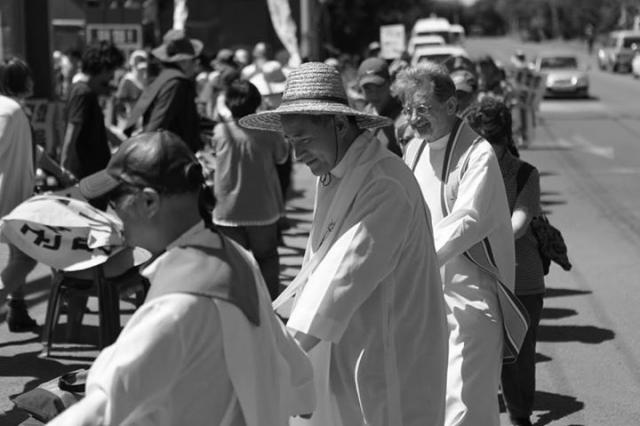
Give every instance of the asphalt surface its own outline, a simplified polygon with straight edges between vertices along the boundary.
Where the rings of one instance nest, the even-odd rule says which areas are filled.
[[[542,175],[542,200],[551,222],[563,231],[574,268],[567,273],[554,265],[546,280],[548,290],[539,333],[538,354],[538,379],[534,420],[535,425],[590,426],[640,425],[640,292],[638,288],[640,271],[640,83],[628,75],[613,75],[596,70],[594,58],[587,56],[583,45],[576,43],[523,44],[507,39],[471,39],[466,47],[473,56],[487,53],[506,62],[516,48],[521,48],[530,56],[541,50],[558,49],[579,52],[584,64],[590,64],[591,98],[584,100],[544,100],[541,106],[540,120],[531,147],[522,153],[524,159],[537,166]],[[52,359],[39,358],[41,345],[35,333],[10,334],[5,324],[0,323],[0,413],[0,426],[17,425],[25,416],[12,409],[8,396],[20,393],[64,372],[90,363],[97,353],[95,335],[97,323],[95,301],[91,301],[79,342],[68,343],[58,342]],[[287,208],[293,227],[284,234],[287,247],[280,248],[283,282],[293,278],[300,265],[310,225],[313,193],[313,180],[306,169],[296,164],[294,179],[295,193]],[[30,278],[27,288],[32,315],[42,324],[48,289],[48,269],[40,265]],[[131,305],[122,303],[127,315],[131,314]],[[0,267],[6,253],[0,251]],[[510,424],[503,413],[502,425]]]

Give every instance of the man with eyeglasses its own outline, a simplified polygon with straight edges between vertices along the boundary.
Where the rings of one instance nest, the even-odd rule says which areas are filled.
[[[123,223],[126,241],[131,245],[146,248],[155,258],[141,271],[151,284],[144,304],[133,315],[114,344],[103,349],[88,373],[85,398],[53,420],[51,425],[178,425],[280,426],[288,423],[290,416],[313,412],[314,396],[312,370],[308,359],[273,312],[268,291],[255,262],[245,250],[219,233],[212,225],[201,166],[187,145],[174,134],[164,131],[141,134],[125,142],[113,156],[106,169],[82,180],[79,189],[88,199],[105,196]]]
[[[445,425],[496,426],[500,424],[497,397],[503,353],[508,360],[516,356],[526,332],[527,322],[513,295],[515,270],[514,243],[504,183],[492,147],[457,116],[456,88],[446,69],[434,64],[422,64],[400,72],[392,89],[404,103],[403,111],[418,136],[410,142],[404,159],[414,172],[430,210],[436,248],[448,311],[449,335],[449,358]]]

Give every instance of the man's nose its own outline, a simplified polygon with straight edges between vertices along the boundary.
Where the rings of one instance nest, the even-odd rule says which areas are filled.
[[[305,152],[305,149],[301,146],[296,144],[292,144],[293,152],[295,161],[299,161]]]

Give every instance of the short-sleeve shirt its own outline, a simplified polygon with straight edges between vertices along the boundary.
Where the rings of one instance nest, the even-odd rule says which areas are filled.
[[[528,295],[545,293],[543,264],[539,254],[537,242],[530,225],[524,234],[515,241],[516,267],[516,281],[515,290],[517,295]],[[533,218],[541,213],[539,174],[535,167],[518,193],[517,174],[525,162],[507,153],[500,162],[511,214],[517,206],[524,206]]]
[[[7,214],[20,203],[33,194],[34,179],[32,135],[27,116],[17,102],[7,97],[0,95],[0,217]]]
[[[105,168],[110,158],[110,149],[108,143],[103,113],[99,103],[97,94],[90,88],[86,82],[80,81],[72,85],[66,107],[66,122],[79,127],[76,139],[71,142],[68,148],[76,151],[78,162],[70,160],[69,153],[63,152],[61,162],[63,167],[70,171],[78,178],[82,178]]]
[[[216,168],[214,180],[216,203],[214,211],[214,223],[225,226],[238,226],[267,225],[275,223],[280,217],[283,205],[283,199],[277,173],[276,164],[286,160],[288,152],[287,145],[280,134],[250,130],[239,127],[235,121],[219,123],[214,130],[213,144],[216,152]]]

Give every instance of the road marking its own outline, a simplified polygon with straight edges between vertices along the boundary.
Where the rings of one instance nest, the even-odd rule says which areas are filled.
[[[558,138],[554,141],[548,141],[540,143],[535,143],[531,145],[531,149],[552,149],[573,150],[577,150],[601,157],[613,160],[615,156],[614,147],[605,147],[599,146],[578,134],[574,134],[568,139],[562,138]]]
[[[572,138],[575,143],[575,146],[583,151],[594,155],[613,160],[615,156],[614,147],[608,147],[600,146],[590,141],[582,135],[578,134],[574,134]]]

